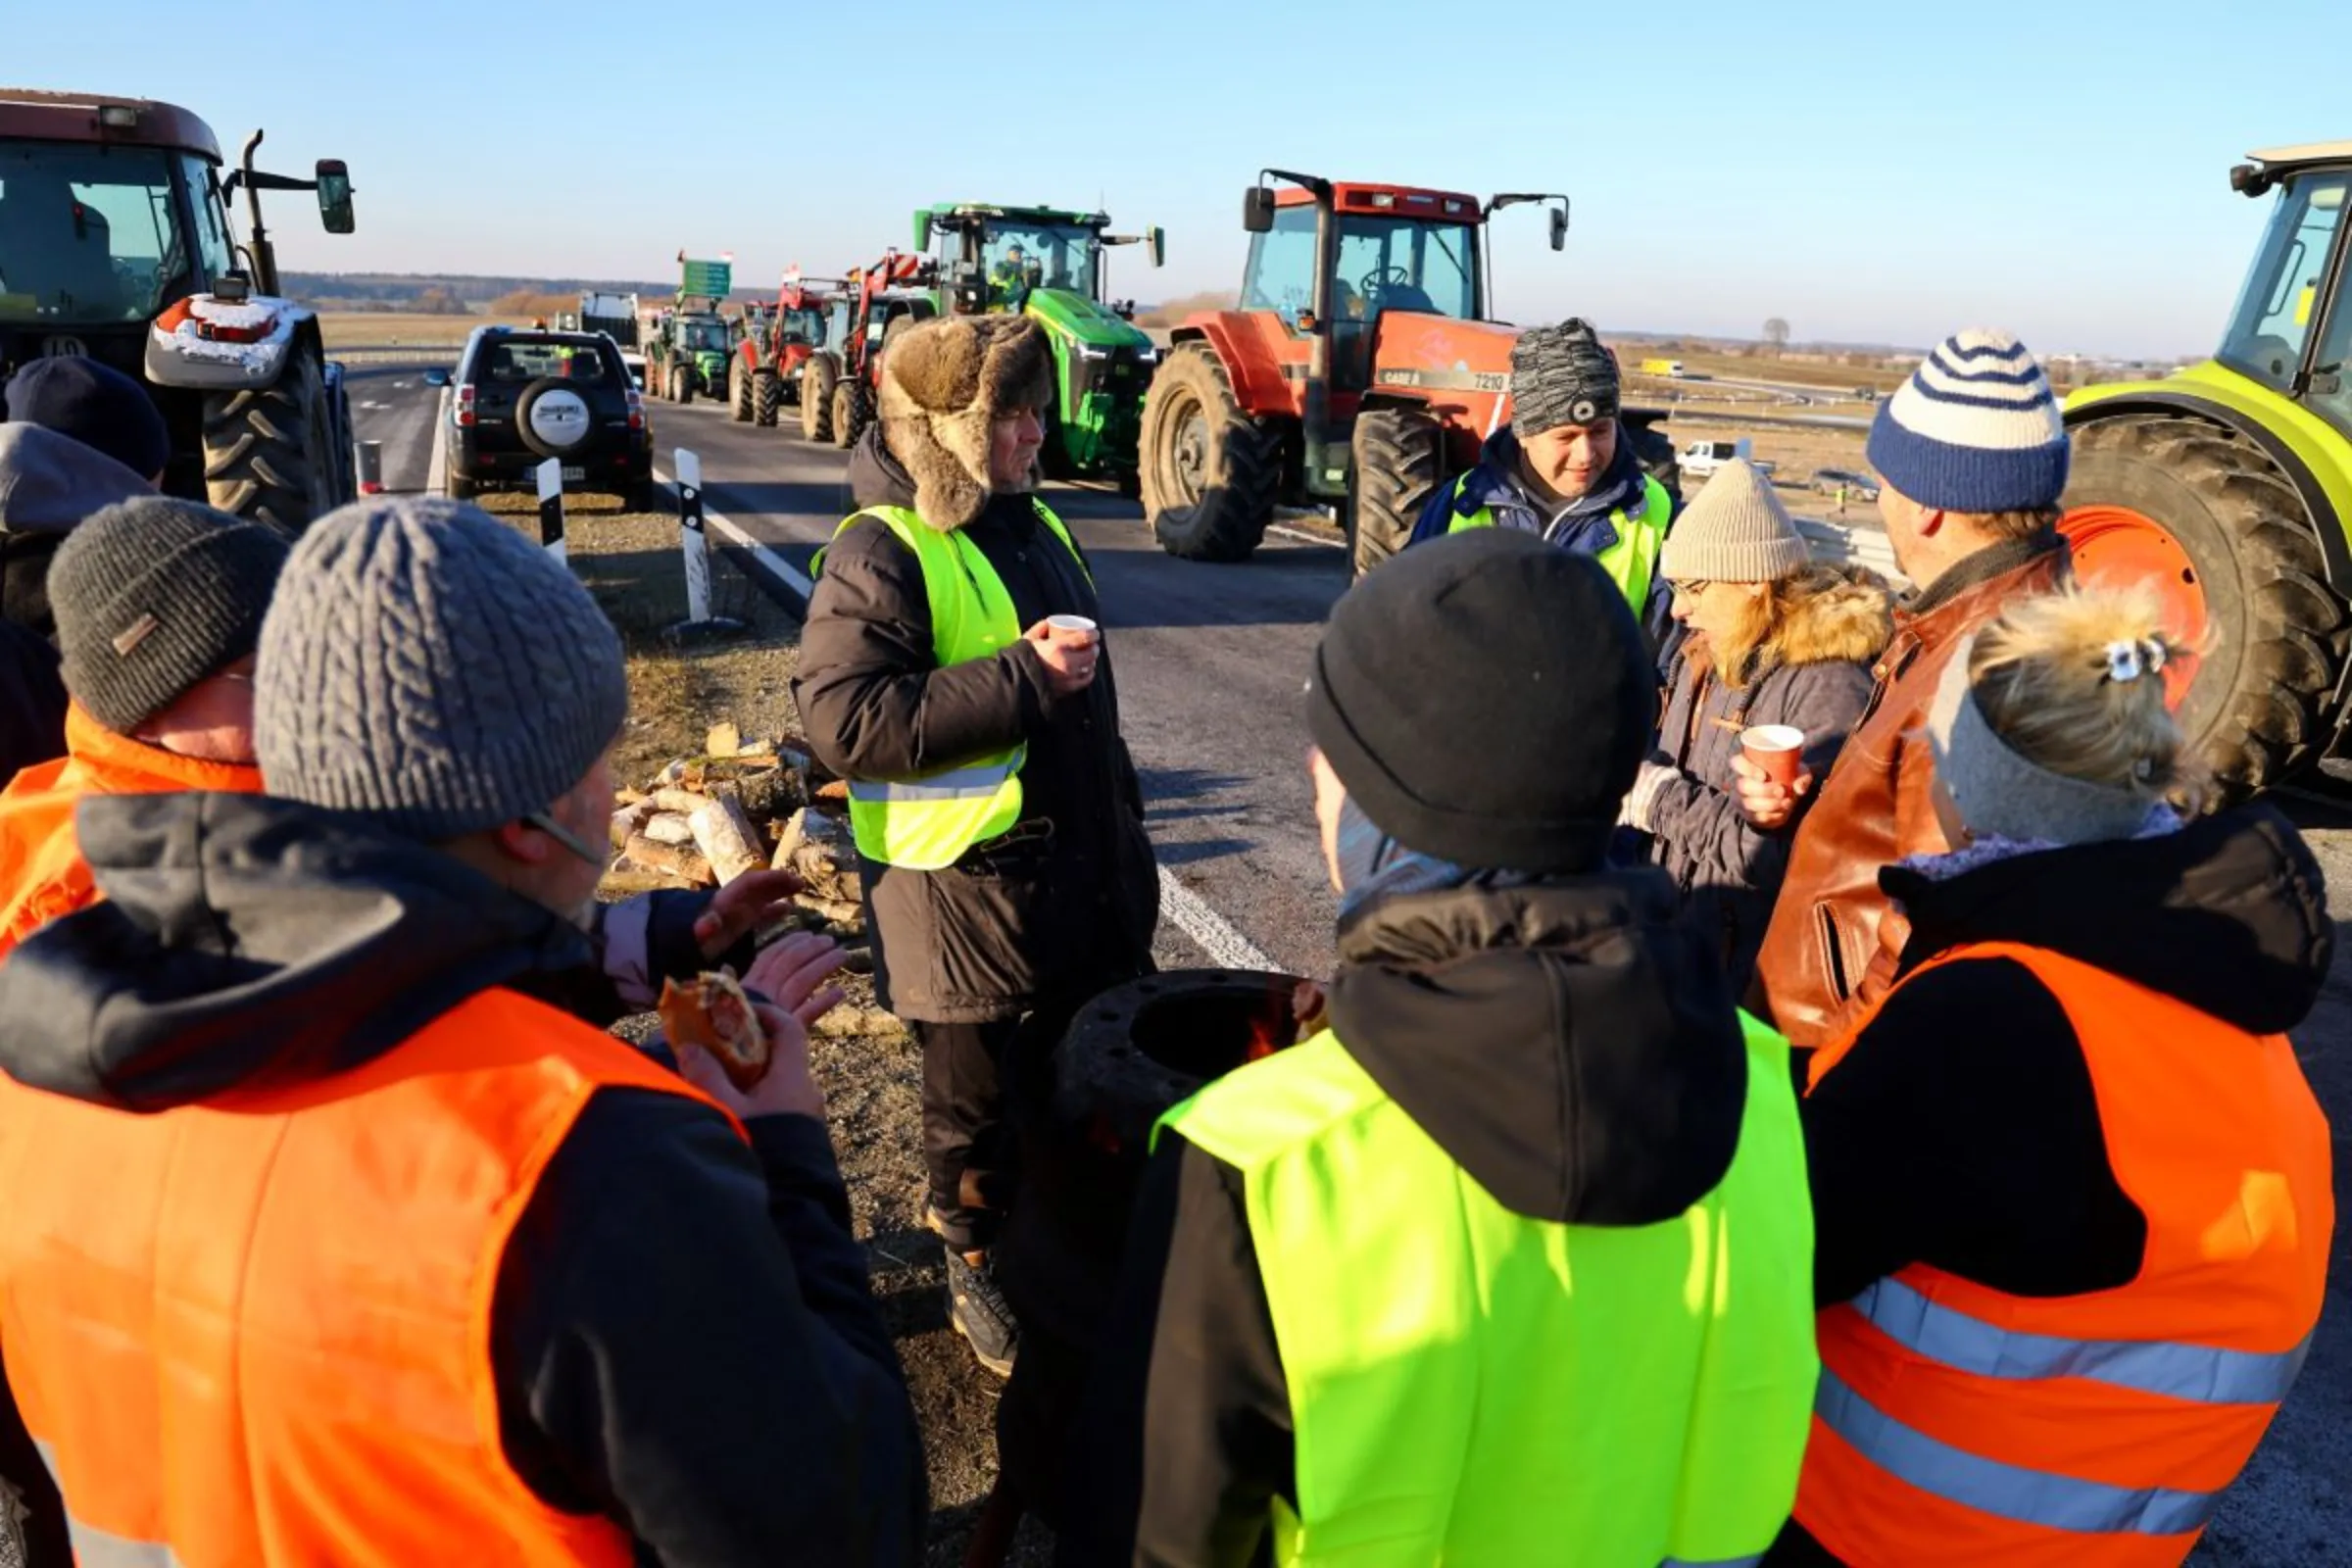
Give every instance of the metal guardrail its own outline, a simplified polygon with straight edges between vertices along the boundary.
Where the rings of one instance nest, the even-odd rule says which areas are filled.
[[[346,348],[330,346],[324,351],[328,360],[346,364],[405,364],[427,365],[457,362],[463,345],[361,345]]]

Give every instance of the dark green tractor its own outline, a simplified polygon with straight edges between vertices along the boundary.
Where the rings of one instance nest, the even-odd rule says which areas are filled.
[[[1055,477],[1109,477],[1129,489],[1135,484],[1142,403],[1159,355],[1150,336],[1132,323],[1133,303],[1111,301],[1106,284],[1107,251],[1112,247],[1142,243],[1155,269],[1164,261],[1164,237],[1156,227],[1132,235],[1111,234],[1106,214],[979,203],[943,203],[914,213],[914,249],[934,255],[937,298],[941,313],[1019,312],[1040,322],[1055,356],[1054,403],[1049,414],[1043,463]]]

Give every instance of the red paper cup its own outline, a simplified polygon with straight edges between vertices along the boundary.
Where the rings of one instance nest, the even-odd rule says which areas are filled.
[[[1782,787],[1792,787],[1801,770],[1801,756],[1805,735],[1802,729],[1788,725],[1758,725],[1744,729],[1740,737],[1743,755]]]

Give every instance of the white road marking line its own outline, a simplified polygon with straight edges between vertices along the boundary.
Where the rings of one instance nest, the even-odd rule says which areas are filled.
[[[1281,967],[1184,884],[1165,866],[1158,867],[1163,912],[1220,968],[1282,972]],[[760,564],[798,597],[804,612],[813,586],[807,576],[724,514],[710,510],[706,501],[704,514],[706,525],[754,557]],[[675,478],[657,466],[654,478],[674,491]]]
[[[1162,909],[1204,953],[1216,966],[1235,969],[1282,972],[1281,966],[1254,946],[1234,927],[1180,881],[1169,867],[1158,867]]]
[[[448,397],[446,392],[437,401],[433,419],[434,436],[429,456],[423,492],[428,495],[447,495],[447,464]]]

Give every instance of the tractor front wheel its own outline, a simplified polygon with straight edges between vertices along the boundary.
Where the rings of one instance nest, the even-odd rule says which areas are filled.
[[[753,372],[747,368],[740,358],[729,360],[727,383],[732,419],[736,422],[752,422],[756,414]]]
[[[860,380],[848,380],[835,387],[833,403],[833,445],[844,450],[854,447],[873,416],[870,395]]]
[[[1245,561],[1258,546],[1272,517],[1281,472],[1280,439],[1242,409],[1222,363],[1207,344],[1195,341],[1177,346],[1154,376],[1144,407],[1140,466],[1143,506],[1163,550],[1182,559],[1209,562]]]
[[[835,395],[840,376],[840,367],[830,354],[820,353],[811,356],[804,369],[800,395],[801,425],[804,439],[815,443],[828,442],[832,437]]]
[[[762,367],[753,373],[753,402],[755,423],[760,427],[774,427],[778,420],[778,413],[782,399],[782,382],[772,369]]]
[[[220,511],[271,525],[290,534],[336,506],[340,458],[336,451],[336,424],[319,357],[298,345],[276,382],[267,386],[211,394],[204,399],[202,414],[203,456],[209,502]]]
[[[669,372],[669,400],[682,405],[692,404],[694,389],[692,368],[683,364],[672,364]]]
[[[1359,578],[1404,548],[1423,510],[1444,482],[1443,430],[1437,420],[1418,408],[1377,407],[1358,414],[1351,438],[1348,528],[1354,572]]]
[[[2074,429],[2075,454],[2064,521],[2079,580],[2110,586],[2139,585],[2153,591],[2168,629],[2198,652],[2166,669],[2167,689],[2192,752],[2211,769],[2223,799],[2243,797],[2278,782],[2312,758],[2327,738],[2323,710],[2352,650],[2345,604],[2326,585],[2324,562],[2308,510],[2289,478],[2257,444],[2234,430],[2196,418],[2136,415],[2090,422]]]

